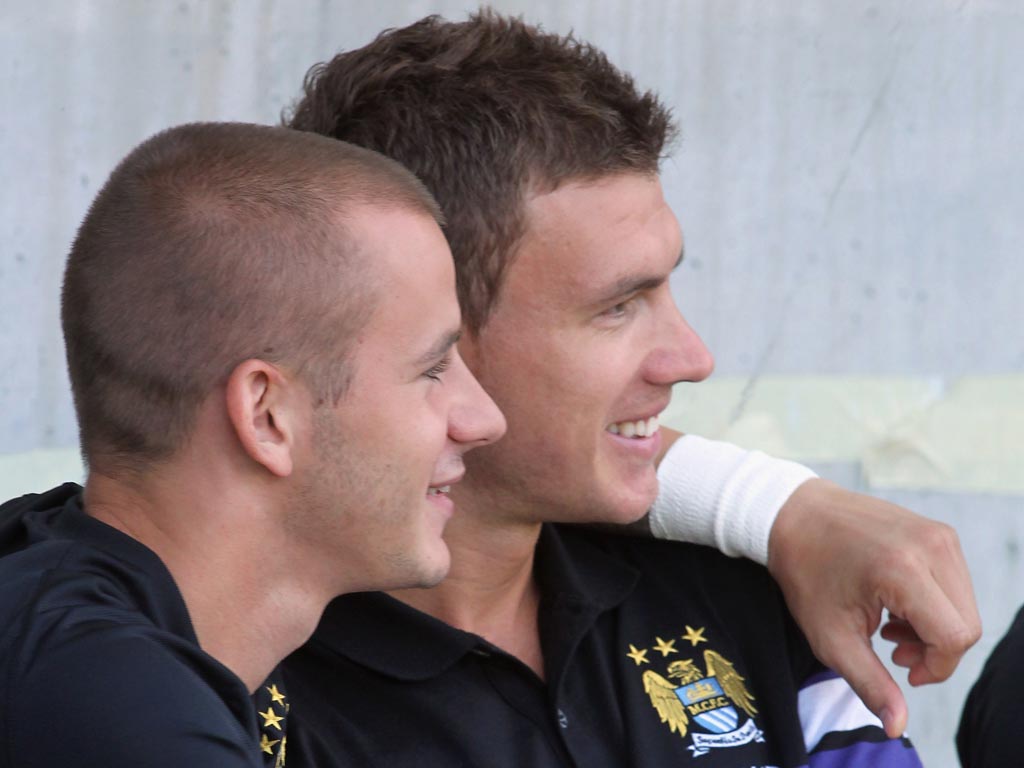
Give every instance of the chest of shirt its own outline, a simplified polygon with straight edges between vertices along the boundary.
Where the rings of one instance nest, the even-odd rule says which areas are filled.
[[[548,674],[545,682],[517,660],[483,641],[438,675],[422,680],[397,680],[352,662],[309,649],[291,665],[301,690],[311,680],[333,693],[312,705],[308,718],[297,708],[289,732],[289,764],[295,766],[381,765],[396,766],[579,767],[626,766],[795,766],[803,763],[803,739],[795,709],[796,683],[781,624],[745,627],[746,638],[724,628],[721,616],[698,603],[684,608],[677,599],[663,614],[640,598],[635,612],[618,610],[591,617],[585,607],[550,609],[542,626]],[[334,677],[326,686],[323,674],[329,668]]]

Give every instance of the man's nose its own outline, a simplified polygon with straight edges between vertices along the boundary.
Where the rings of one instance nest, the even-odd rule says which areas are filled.
[[[670,385],[680,381],[699,382],[709,377],[714,368],[713,356],[700,337],[689,325],[673,302],[670,307],[665,308],[664,319],[657,331],[659,337],[655,348],[647,360],[645,378],[652,383]]]
[[[466,450],[497,441],[506,431],[506,419],[496,404],[472,374],[456,351],[453,351],[453,369],[449,381],[457,387],[457,393],[449,414],[449,436],[452,440],[465,446]]]

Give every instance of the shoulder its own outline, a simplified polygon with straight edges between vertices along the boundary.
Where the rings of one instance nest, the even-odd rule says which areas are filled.
[[[65,631],[69,621],[87,620],[94,615],[127,623],[139,621],[164,625],[178,634],[193,636],[186,608],[170,574],[155,553],[136,540],[87,515],[80,508],[74,485],[37,497],[27,497],[5,505],[0,527],[0,581],[6,588],[0,592],[0,626],[7,628],[1,639],[9,641],[12,636],[31,632],[32,627],[54,621],[54,615],[61,615]],[[63,505],[55,505],[54,494],[68,496]]]
[[[1019,756],[1020,742],[1017,732],[1024,713],[1024,690],[1019,683],[1024,677],[1024,608],[1022,608],[1007,632],[997,645],[986,662],[981,674],[968,695],[957,735],[957,746],[962,764],[967,768],[1012,764]]]
[[[729,557],[714,549],[703,545],[655,539],[602,529],[593,529],[576,526],[555,526],[568,551],[573,554],[589,549],[602,552],[631,567],[639,573],[641,580],[649,585],[661,585],[676,590],[685,586],[691,591],[702,584],[712,583],[715,591],[719,593],[734,589],[736,598],[748,593],[750,603],[769,597],[776,602],[777,587],[764,567],[749,560]]]
[[[0,640],[0,647],[5,648],[3,663],[8,666],[19,648],[37,653],[49,647],[64,648],[69,638],[89,637],[92,630],[132,627],[156,627],[156,617],[168,612],[164,606],[172,606],[170,613],[185,620],[175,622],[177,629],[191,633],[184,607],[174,586],[151,574],[129,568],[115,557],[86,543],[72,540],[55,539],[40,542],[0,558],[0,580],[7,588],[0,593],[0,620],[6,629]]]
[[[728,557],[706,546],[561,527],[567,550],[583,560],[587,547],[630,567],[637,575],[634,587],[612,613],[616,626],[638,640],[629,639],[637,648],[654,647],[660,638],[683,637],[695,653],[712,648],[760,679],[760,687],[787,688],[795,700],[795,686],[823,669],[789,613],[782,595],[766,568],[750,561]]]
[[[248,696],[242,683],[192,643],[143,625],[94,619],[75,623],[66,630],[58,624],[48,626],[54,638],[33,649],[33,655],[20,654],[16,668],[8,669],[11,685],[4,687],[2,708],[6,730],[4,742],[12,764],[71,765],[248,765],[255,742]]]
[[[618,608],[617,614],[626,620],[651,621],[660,616],[687,616],[706,617],[734,635],[757,638],[756,644],[761,647],[772,645],[778,652],[785,649],[791,658],[799,658],[801,669],[810,654],[787,609],[780,591],[765,567],[750,561],[726,556],[714,549],[700,545],[660,540],[570,526],[555,526],[569,560],[588,565],[583,575],[600,573],[601,557],[609,564],[603,568],[624,567],[635,573],[635,585]]]
[[[12,621],[0,641],[0,728],[3,737],[0,764],[31,765],[248,765],[255,754],[245,755],[255,744],[253,717],[244,684],[196,645],[190,629],[186,636],[158,625],[152,603],[159,600],[159,590],[140,586],[107,562],[102,553],[76,542],[54,542],[35,547],[0,563],[0,574],[23,581],[30,594],[20,606],[6,605]],[[163,596],[172,604],[177,595]]]

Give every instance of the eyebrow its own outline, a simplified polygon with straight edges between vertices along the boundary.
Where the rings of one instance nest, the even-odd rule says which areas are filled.
[[[425,365],[432,362],[442,357],[458,342],[461,337],[461,330],[458,329],[447,333],[440,338],[422,355],[416,361],[416,365]]]
[[[618,280],[603,293],[601,298],[597,300],[594,304],[602,304],[623,296],[656,288],[664,283],[667,279],[666,275],[651,276],[634,274],[624,276]],[[678,258],[671,271],[675,270],[682,264],[684,257],[684,252],[681,248]]]

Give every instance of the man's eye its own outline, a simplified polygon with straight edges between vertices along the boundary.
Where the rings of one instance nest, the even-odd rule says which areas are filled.
[[[611,318],[616,318],[624,316],[630,312],[635,301],[635,297],[631,297],[612,306],[604,310],[600,313],[600,317]]]
[[[436,364],[426,371],[425,371],[423,375],[430,379],[438,382],[441,380],[441,376],[449,367],[451,363],[451,359],[450,356],[446,356]]]

